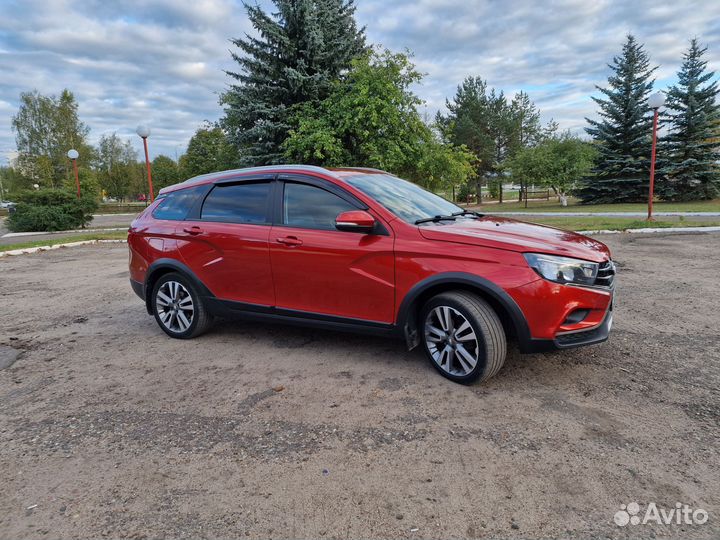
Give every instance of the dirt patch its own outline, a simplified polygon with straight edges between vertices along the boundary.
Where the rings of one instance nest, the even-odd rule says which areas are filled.
[[[273,325],[223,322],[198,340],[178,341],[165,337],[128,286],[126,246],[89,246],[0,260],[0,360],[22,353],[0,376],[0,538],[75,537],[198,538],[252,537],[525,538],[622,538],[639,537],[716,538],[720,533],[720,343],[717,301],[720,235],[617,236],[606,237],[621,268],[613,333],[605,345],[559,353],[523,356],[512,350],[500,375],[484,385],[464,387],[440,378],[419,352],[406,352],[399,341]],[[621,505],[634,501],[672,508],[678,502],[705,509],[711,517],[705,525],[644,525],[620,528],[612,520]]]

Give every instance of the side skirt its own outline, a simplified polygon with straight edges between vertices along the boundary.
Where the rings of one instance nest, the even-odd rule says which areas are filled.
[[[211,313],[217,316],[230,319],[237,319],[302,326],[345,332],[349,332],[391,337],[402,337],[395,325],[372,321],[306,312],[288,309],[224,300],[213,297],[204,297],[203,300]]]

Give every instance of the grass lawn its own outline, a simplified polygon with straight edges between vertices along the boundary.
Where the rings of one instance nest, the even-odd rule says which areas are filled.
[[[538,217],[529,216],[528,218],[520,218],[524,221],[541,224],[574,231],[585,230],[619,230],[649,228],[685,227],[706,226],[720,226],[720,218],[713,221],[660,220],[649,222],[643,219],[615,217]]]
[[[125,240],[127,237],[127,231],[119,231],[115,232],[79,234],[69,236],[59,236],[55,238],[40,240],[33,240],[4,245],[0,245],[0,251],[7,251],[60,244],[74,242],[90,240],[119,239]]]
[[[473,205],[473,207],[488,213],[499,212],[538,212],[588,212],[592,213],[601,212],[647,212],[647,204],[643,203],[602,204],[594,205],[580,205],[575,199],[569,199],[567,207],[562,207],[555,197],[548,200],[529,201],[527,210],[524,206],[524,202],[520,204],[517,200],[500,204],[491,204]],[[679,203],[657,202],[653,205],[655,212],[669,211],[703,212],[720,212],[720,199]]]

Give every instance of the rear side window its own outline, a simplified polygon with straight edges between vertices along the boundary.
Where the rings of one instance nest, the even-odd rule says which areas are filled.
[[[338,196],[320,188],[305,184],[293,183],[286,183],[284,188],[283,215],[285,225],[292,227],[326,230],[336,230],[335,223],[336,218],[340,213],[357,209]]]
[[[270,185],[267,181],[260,183],[246,183],[230,185],[218,185],[209,193],[202,207],[201,219],[211,221],[262,224],[268,223]]]
[[[205,190],[201,187],[195,187],[174,191],[163,196],[163,199],[154,210],[152,214],[155,219],[166,220],[184,220],[190,210],[200,194]]]

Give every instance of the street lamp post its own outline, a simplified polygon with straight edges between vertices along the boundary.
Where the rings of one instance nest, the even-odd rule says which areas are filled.
[[[148,184],[150,193],[150,201],[153,202],[154,200],[154,192],[153,188],[151,170],[151,166],[149,158],[148,149],[147,139],[151,133],[150,128],[144,125],[137,126],[136,132],[143,140],[148,180]]]
[[[665,102],[665,95],[661,92],[657,92],[648,98],[648,106],[654,110],[653,120],[652,137],[649,192],[648,203],[648,212],[647,221],[653,221],[652,211],[653,213],[654,184],[657,137],[657,129],[659,112],[659,108],[663,106]]]
[[[81,198],[81,190],[79,180],[78,170],[76,161],[79,156],[78,150],[72,149],[67,152],[67,157],[72,161],[73,165],[75,179],[77,192],[77,199]]]

